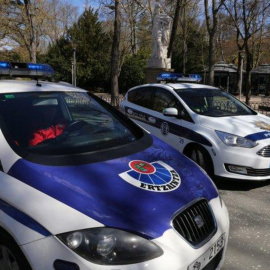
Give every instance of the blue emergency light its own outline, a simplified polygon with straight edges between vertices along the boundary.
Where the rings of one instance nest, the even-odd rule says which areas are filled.
[[[0,61],[0,69],[5,69],[10,68],[10,66],[9,62],[6,62]]]
[[[51,77],[55,74],[53,69],[50,65],[46,64],[26,63],[20,63],[12,62],[0,61],[0,76],[21,77]]]
[[[10,63],[8,62],[0,61],[0,75],[9,75],[10,73]]]
[[[161,73],[157,76],[157,81],[160,82],[189,82],[196,83],[201,82],[202,78],[199,74],[194,74],[184,75],[180,73],[176,73],[165,72]]]

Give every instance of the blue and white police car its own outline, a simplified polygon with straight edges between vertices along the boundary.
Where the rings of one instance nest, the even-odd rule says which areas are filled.
[[[231,95],[217,88],[200,84],[190,83],[192,77],[187,81],[182,76],[178,79],[177,74],[163,73],[158,79],[167,83],[155,83],[138,86],[129,90],[120,106],[121,110],[132,119],[150,132],[193,160],[206,170],[209,175],[227,179],[256,180],[265,180],[270,179],[270,119],[245,105]]]
[[[62,83],[51,83],[46,81],[22,80],[0,80],[0,166],[0,270],[110,270],[114,269],[129,270],[165,270],[220,269],[224,261],[229,233],[229,222],[227,209],[211,180],[200,167],[173,148],[141,128],[123,114],[87,91]],[[51,73],[47,66],[36,64],[16,68],[11,63],[0,62],[3,74],[14,73],[20,74]]]

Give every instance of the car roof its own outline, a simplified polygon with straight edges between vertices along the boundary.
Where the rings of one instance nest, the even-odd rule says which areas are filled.
[[[71,85],[67,83],[62,82],[58,83],[54,83],[45,81],[40,81],[38,82],[41,86],[37,85],[37,81],[31,80],[0,80],[0,94],[3,93],[12,93],[29,92],[60,91],[64,91],[62,92],[71,91],[75,91],[86,92],[86,90],[74,87]]]
[[[217,89],[219,88],[208,85],[192,83],[168,83],[170,84],[166,84],[168,85],[174,89],[187,89],[185,88],[194,89],[200,89],[204,88],[211,89]]]
[[[134,87],[129,90],[135,89],[141,87],[145,87],[149,86],[160,87],[167,89],[175,90],[186,89],[200,89],[204,88],[216,90],[220,90],[219,88],[208,85],[193,83],[153,83],[149,84],[145,84]]]

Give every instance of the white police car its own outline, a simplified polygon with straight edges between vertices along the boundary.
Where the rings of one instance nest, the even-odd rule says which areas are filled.
[[[179,83],[176,74],[165,73],[158,79],[170,82],[164,83],[157,83],[138,86],[129,90],[120,106],[121,110],[132,119],[150,132],[166,142],[195,161],[212,176],[214,175],[228,179],[259,180],[270,179],[270,118],[256,112],[229,94],[211,86],[189,83]]]
[[[0,270],[7,270],[70,270],[141,269],[169,270],[220,269],[224,261],[229,233],[229,222],[227,210],[210,178],[193,162],[170,146],[146,132],[117,110],[86,91],[65,84],[16,80],[0,80],[0,159],[1,163],[0,182]],[[27,66],[16,69],[9,63],[0,62],[4,75],[10,71],[20,74],[38,71],[43,73],[44,65]]]

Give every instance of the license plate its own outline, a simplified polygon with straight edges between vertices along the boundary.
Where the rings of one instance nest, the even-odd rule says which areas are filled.
[[[195,261],[190,265],[189,264],[188,270],[200,270],[204,268],[217,254],[224,246],[225,244],[225,234],[224,234],[220,236],[220,237],[208,250]]]

